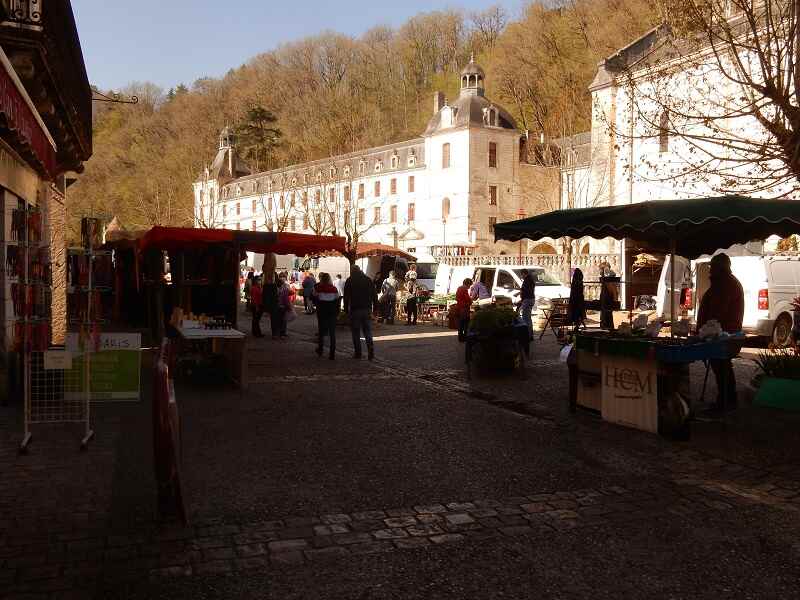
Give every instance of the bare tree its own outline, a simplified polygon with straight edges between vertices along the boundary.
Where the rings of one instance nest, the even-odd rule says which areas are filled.
[[[469,18],[472,31],[478,47],[477,50],[482,51],[492,51],[499,38],[502,34],[508,22],[508,16],[506,11],[501,5],[494,5],[482,11],[477,11],[470,14]]]
[[[371,220],[367,221],[365,183],[358,181],[357,168],[362,162],[366,163],[366,157],[361,157],[353,160],[342,168],[342,176],[338,183],[340,189],[334,194],[334,202],[331,212],[331,233],[345,238],[346,249],[345,254],[352,266],[355,262],[359,243],[363,237],[376,223]]]
[[[685,186],[704,187],[719,193],[758,193],[777,197],[795,195],[800,189],[800,89],[800,45],[797,34],[800,3],[796,0],[659,0],[667,25],[651,35],[653,40],[646,52],[629,59],[618,75],[629,97],[634,127],[615,123],[615,132],[619,137],[658,139],[659,155],[669,152],[671,158],[644,156],[641,169],[627,165],[641,177],[659,181],[681,181]]]

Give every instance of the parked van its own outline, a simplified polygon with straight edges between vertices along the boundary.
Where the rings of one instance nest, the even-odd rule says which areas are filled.
[[[481,280],[490,292],[493,298],[498,297],[509,297],[514,305],[520,302],[519,296],[523,278],[523,270],[533,274],[535,281],[535,292],[537,305],[546,303],[555,298],[569,298],[570,289],[540,267],[480,266],[475,269],[473,280]]]
[[[800,255],[780,255],[731,256],[732,271],[743,286],[745,299],[745,310],[742,331],[770,338],[776,345],[787,346],[792,340],[792,300],[800,295]],[[688,309],[690,318],[695,319],[702,298],[709,286],[710,257],[704,257],[693,262],[690,269],[676,259],[676,286],[673,295],[683,308]],[[669,275],[667,262],[662,272],[662,283],[659,287],[659,314],[669,316],[669,304],[666,299]]]

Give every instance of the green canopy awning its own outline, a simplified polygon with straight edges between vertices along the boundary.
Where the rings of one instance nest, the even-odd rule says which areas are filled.
[[[677,200],[661,200],[605,207],[560,210],[529,218],[495,225],[495,240],[513,240],[570,237],[614,238],[618,239],[629,238],[646,242],[649,248],[667,253],[672,249],[673,240],[675,254],[691,259],[737,244],[766,239],[774,234],[783,237],[800,233],[800,201],[784,199],[776,200],[761,199],[738,196],[724,196]]]

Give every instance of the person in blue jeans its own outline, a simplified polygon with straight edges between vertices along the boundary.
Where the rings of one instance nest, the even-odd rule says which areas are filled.
[[[364,274],[358,266],[354,265],[351,268],[351,275],[345,283],[344,292],[344,303],[350,322],[354,352],[353,359],[360,359],[362,355],[361,335],[362,331],[366,342],[369,360],[374,360],[374,348],[371,323],[373,307],[377,304],[375,288],[371,279]]]

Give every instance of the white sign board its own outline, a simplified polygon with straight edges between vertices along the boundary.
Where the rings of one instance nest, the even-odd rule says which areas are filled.
[[[626,426],[654,433],[658,433],[658,374],[656,362],[632,359],[627,357],[603,356],[601,369],[602,381],[602,415],[604,420]]]
[[[68,351],[60,351],[57,350],[53,351],[48,351],[44,352],[44,370],[70,370],[72,367],[72,353]]]

